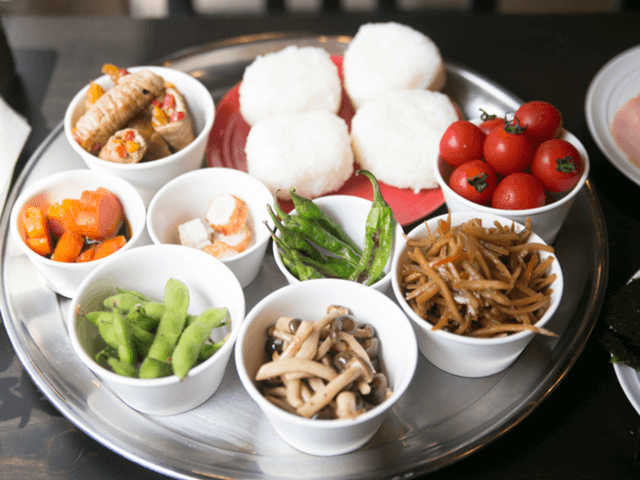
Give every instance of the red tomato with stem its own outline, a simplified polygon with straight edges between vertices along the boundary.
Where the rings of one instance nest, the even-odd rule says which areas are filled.
[[[482,157],[483,145],[485,138],[485,134],[480,130],[478,126],[466,120],[459,120],[454,122],[447,128],[440,141],[439,148],[439,152],[442,159],[447,163],[455,167],[459,166],[466,162]]]
[[[564,192],[573,188],[578,182],[583,170],[583,165],[580,154],[573,144],[563,139],[552,139],[544,142],[535,149],[530,167],[531,173],[539,179],[547,191],[555,193]]]
[[[562,125],[562,117],[560,112],[555,106],[543,101],[530,101],[521,105],[515,113],[515,117],[519,120],[521,126],[526,127],[526,135],[530,137],[534,146],[536,146],[547,140],[558,137],[561,131]]]
[[[517,124],[509,124],[502,128],[494,128],[486,137],[483,149],[484,158],[496,171],[499,175],[506,176],[512,173],[525,170],[530,164],[533,152],[533,146],[529,137],[524,134],[524,129]]]
[[[495,170],[484,161],[476,159],[465,163],[456,168],[452,173],[449,181],[449,185],[452,190],[464,198],[478,204],[487,204],[491,199],[497,184],[497,176]]]
[[[498,116],[494,114],[489,114],[481,109],[482,113],[480,117],[482,122],[479,126],[480,130],[487,135],[495,128],[505,126],[505,119]]]
[[[517,172],[509,175],[500,181],[493,194],[491,206],[498,209],[513,210],[522,210],[541,207],[545,204],[546,194],[542,183],[534,176],[528,173],[522,172]]]

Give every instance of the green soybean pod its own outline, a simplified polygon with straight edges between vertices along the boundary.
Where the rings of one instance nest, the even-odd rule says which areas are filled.
[[[160,302],[149,302],[143,303],[140,307],[143,314],[159,322],[164,312],[165,308],[164,304]],[[192,323],[197,317],[196,315],[187,314],[186,320],[188,324]]]
[[[164,377],[172,375],[172,368],[170,363],[157,360],[153,358],[147,357],[140,366],[138,374],[139,378],[143,378],[147,379]]]
[[[228,336],[220,341],[212,344],[204,344],[200,350],[198,354],[198,362],[203,362],[209,358],[221,348],[227,340]]]
[[[197,319],[185,329],[181,336],[171,357],[171,362],[174,374],[181,379],[185,377],[196,362],[200,351],[205,342],[210,336],[213,329],[222,325],[229,318],[229,311],[225,308],[210,308],[199,315]]]
[[[126,293],[137,296],[142,302],[150,301],[150,299],[143,294],[137,291],[133,290],[128,290],[118,287],[116,287],[116,292],[119,293]]]
[[[103,301],[103,305],[107,308],[111,309],[116,308],[121,312],[128,312],[134,308],[142,303],[140,297],[129,292],[123,292],[108,297]]]
[[[92,312],[88,312],[85,316],[86,318],[97,326],[100,335],[106,344],[112,347],[117,348],[119,344],[115,331],[113,323],[113,312],[97,311]]]
[[[126,319],[132,324],[137,325],[147,331],[150,331],[158,326],[159,318],[153,318],[143,313],[142,305],[139,305],[133,309],[128,312]]]
[[[162,362],[167,361],[171,356],[184,327],[189,303],[189,293],[185,284],[177,279],[169,279],[165,287],[163,300],[164,302],[164,309],[156,334],[154,341],[150,348],[147,358],[153,358]]]
[[[138,370],[135,365],[124,362],[115,357],[107,357],[107,363],[112,369],[116,374],[123,376],[131,377],[135,378],[138,377]]]
[[[137,357],[133,342],[133,335],[130,327],[118,310],[114,308],[113,311],[113,327],[115,338],[118,343],[117,348],[120,361],[130,364],[135,364],[137,361]]]

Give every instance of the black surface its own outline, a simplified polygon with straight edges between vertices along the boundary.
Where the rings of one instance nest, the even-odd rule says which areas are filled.
[[[111,50],[96,43],[96,52],[109,52],[116,58],[84,58],[82,63],[69,61],[65,52],[53,52],[45,46],[39,51],[14,51],[18,75],[22,80],[25,111],[34,128],[27,152],[44,139],[48,129],[42,126],[41,106],[55,102],[68,102],[75,91],[50,90],[49,79],[63,61],[74,66],[86,82],[103,62],[151,64],[180,50],[239,35],[285,30],[354,35],[359,25],[372,20],[396,20],[425,32],[438,44],[445,59],[461,64],[494,80],[525,100],[546,100],[561,109],[565,127],[584,143],[592,162],[591,176],[605,215],[610,245],[609,293],[617,289],[640,268],[640,216],[637,199],[640,188],[617,171],[601,153],[590,136],[584,115],[584,101],[589,83],[600,68],[615,55],[640,43],[640,15],[629,14],[560,16],[425,15],[409,14],[376,17],[360,15],[296,16],[204,18],[179,17],[169,20],[143,21],[105,19],[102,28],[122,31],[124,36],[138,33],[137,44],[119,52],[113,44]],[[576,364],[555,391],[525,419],[494,442],[454,464],[427,476],[431,479],[640,479],[640,468],[634,459],[640,419],[626,398],[608,361],[608,354],[596,341],[604,326],[601,319]],[[98,444],[61,416],[38,391],[16,358],[4,329],[0,329],[0,479],[158,479],[166,477],[128,461]],[[91,43],[95,24],[80,20],[68,20],[68,29],[75,29],[77,40]]]

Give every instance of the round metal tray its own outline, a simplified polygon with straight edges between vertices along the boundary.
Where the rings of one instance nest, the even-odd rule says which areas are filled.
[[[19,192],[38,179],[58,171],[85,167],[65,140],[61,123],[47,138],[27,164],[10,195],[0,223],[1,241],[2,292],[0,306],[6,329],[21,362],[44,394],[68,419],[99,442],[132,461],[172,477],[190,479],[230,478],[273,479],[367,479],[407,477],[434,471],[472,453],[512,429],[555,389],[579,356],[594,325],[603,300],[608,270],[608,247],[602,211],[590,183],[580,192],[554,246],[566,280],[563,302],[548,327],[559,334],[558,338],[536,337],[510,369],[488,378],[464,379],[441,372],[421,356],[413,383],[372,440],[364,447],[352,453],[336,457],[313,457],[296,451],[281,440],[243,388],[231,360],[219,389],[204,405],[182,415],[163,417],[144,416],[124,405],[76,357],[69,342],[64,319],[71,302],[51,292],[30,263],[8,237],[8,216]],[[241,77],[245,67],[259,54],[276,51],[290,44],[322,46],[331,53],[342,53],[351,39],[344,37],[324,37],[284,34],[270,34],[238,38],[181,53],[163,62],[168,66],[192,73],[209,88],[217,102]],[[480,108],[496,112],[513,111],[522,102],[503,88],[461,66],[447,63],[447,93],[458,103],[465,115],[475,116]],[[245,289],[248,311],[269,292],[287,284],[269,251],[258,278]]]

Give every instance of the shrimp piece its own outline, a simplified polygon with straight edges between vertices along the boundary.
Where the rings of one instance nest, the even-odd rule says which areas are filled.
[[[209,254],[221,260],[231,257],[238,254],[237,250],[225,243],[220,241],[215,241],[210,245],[206,245],[203,249],[204,252]]]
[[[214,232],[214,240],[219,242],[223,242],[228,245],[239,253],[244,252],[251,243],[252,238],[251,231],[248,225],[245,223],[238,233],[230,235],[226,235]]]
[[[209,208],[205,214],[205,218],[213,230],[224,235],[233,235],[239,232],[245,224],[248,217],[248,209],[244,201],[241,200],[233,195],[224,193],[217,196],[210,201]]]

